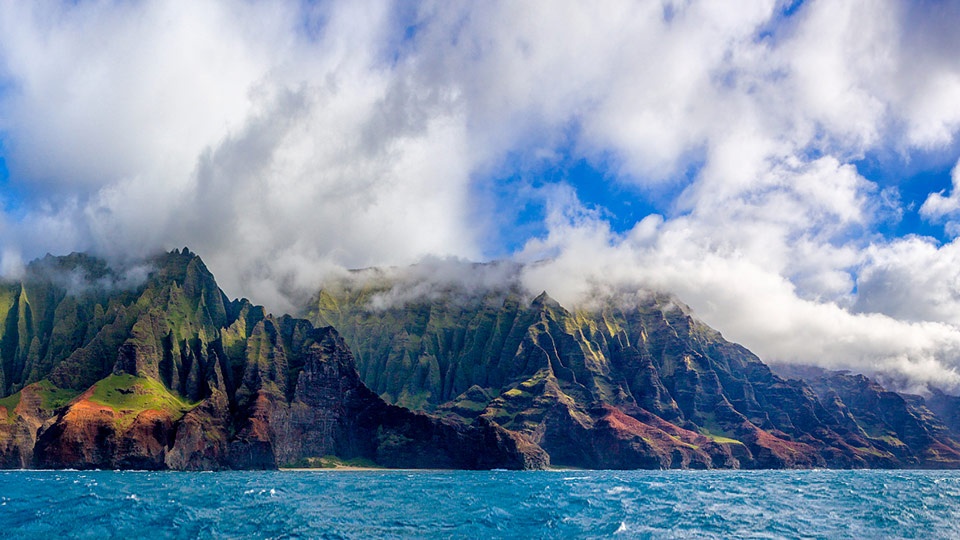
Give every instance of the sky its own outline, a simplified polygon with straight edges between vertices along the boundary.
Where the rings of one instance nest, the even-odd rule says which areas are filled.
[[[901,389],[920,391],[932,384],[960,392],[960,32],[960,3],[947,0],[817,0],[457,1],[80,1],[0,2],[0,275],[16,276],[26,262],[41,255],[88,251],[122,262],[185,245],[201,255],[229,296],[244,296],[278,311],[291,310],[325,278],[346,268],[398,265],[502,260],[527,263],[520,278],[530,290],[545,290],[566,306],[580,305],[599,293],[645,287],[673,292],[709,324],[772,363],[800,363],[879,374]]]

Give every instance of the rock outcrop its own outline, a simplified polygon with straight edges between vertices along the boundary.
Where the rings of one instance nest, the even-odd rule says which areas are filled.
[[[49,383],[34,383],[25,387],[19,392],[0,401],[0,468],[25,468],[32,465],[37,433],[43,425],[45,420],[51,417],[55,408],[62,403],[63,395],[58,395]],[[72,392],[65,395],[70,398]]]

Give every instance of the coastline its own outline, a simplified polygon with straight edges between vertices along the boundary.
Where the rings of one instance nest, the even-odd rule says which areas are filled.
[[[283,472],[355,472],[378,471],[392,471],[423,470],[425,469],[393,469],[377,467],[367,467],[359,466],[339,465],[330,467],[280,467],[276,470]]]

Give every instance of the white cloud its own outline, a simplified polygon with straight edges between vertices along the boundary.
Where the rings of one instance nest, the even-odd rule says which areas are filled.
[[[609,280],[671,289],[728,335],[773,360],[892,370],[916,382],[954,376],[958,316],[956,242],[941,246],[922,238],[885,239],[878,225],[903,214],[895,186],[881,186],[862,177],[853,163],[870,152],[918,161],[935,151],[955,151],[960,124],[959,9],[949,2],[857,1],[842,3],[807,0],[787,19],[778,0],[554,2],[331,2],[312,5],[289,1],[229,4],[212,0],[185,4],[165,2],[7,3],[0,5],[0,129],[10,174],[7,215],[0,215],[0,269],[9,274],[33,256],[84,249],[125,257],[186,245],[202,254],[229,294],[268,303],[275,311],[289,309],[322,278],[346,266],[406,264],[428,256],[480,259],[503,250],[501,229],[533,199],[547,201],[546,233],[527,242],[517,260],[553,259],[526,272],[528,286],[572,301]],[[623,235],[613,234],[602,209],[582,207],[572,187],[522,183],[545,167],[584,158],[607,174],[625,196],[681,193]],[[930,194],[919,213],[950,231],[959,229],[956,191]],[[519,171],[523,172],[516,199],[483,196]]]
[[[198,2],[182,5],[165,2],[134,4],[95,2],[73,5],[49,2],[22,4],[4,3],[2,17],[2,63],[13,84],[2,104],[5,127],[13,132],[7,161],[13,178],[24,177],[36,186],[56,190],[57,194],[90,194],[106,183],[150,173],[139,182],[161,182],[176,187],[184,185],[197,154],[203,147],[223,136],[248,108],[250,87],[264,76],[272,54],[283,54],[282,36],[297,14],[288,9],[236,8],[213,2]]]
[[[212,2],[180,6],[161,2],[115,7],[107,4],[7,6],[3,21],[19,21],[3,41],[4,65],[16,84],[1,104],[10,139],[11,182],[26,191],[34,207],[4,236],[31,255],[87,248],[113,256],[141,256],[156,249],[187,245],[203,254],[229,292],[254,296],[279,310],[292,307],[283,295],[315,281],[322,268],[410,262],[429,253],[479,257],[475,231],[469,230],[469,148],[463,118],[445,91],[417,87],[405,80],[406,66],[387,63],[380,52],[391,35],[394,12],[388,3],[335,4],[319,15],[325,26],[318,35],[303,34],[297,5],[284,2],[235,6]]]
[[[958,192],[958,186],[960,186],[960,160],[954,167],[951,174],[952,186],[951,193],[945,196],[943,192],[931,193],[924,202],[919,211],[921,216],[926,219],[936,222],[941,221],[948,217],[955,216],[960,210],[960,192]]]
[[[960,326],[960,241],[956,240],[942,246],[937,246],[927,238],[909,237],[886,244],[870,246],[864,253],[865,259],[858,276],[859,292],[857,302],[854,307],[857,311],[883,313],[901,320],[910,321],[938,321]]]
[[[881,305],[871,313],[856,313],[828,300],[800,298],[793,282],[735,251],[726,253],[712,247],[697,223],[681,219],[659,224],[656,219],[639,223],[636,229],[623,237],[611,234],[604,222],[572,222],[554,227],[546,240],[528,245],[528,249],[552,248],[552,260],[524,268],[523,281],[530,291],[545,288],[565,306],[588,304],[596,295],[625,289],[652,288],[674,292],[708,324],[722,331],[727,339],[743,343],[769,362],[794,362],[873,373],[892,372],[906,379],[914,391],[929,383],[960,390],[960,375],[956,359],[960,353],[960,330],[955,324],[940,322],[942,317],[905,317],[903,313],[884,314]],[[940,291],[931,291],[911,303],[920,304]],[[958,307],[955,298],[950,309]]]

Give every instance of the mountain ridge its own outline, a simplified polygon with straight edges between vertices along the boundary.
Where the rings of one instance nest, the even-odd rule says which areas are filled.
[[[542,468],[549,462],[541,449],[491,423],[466,424],[406,410],[383,402],[359,381],[352,356],[333,328],[316,328],[305,320],[271,315],[244,299],[229,301],[199,257],[185,249],[154,257],[143,281],[125,289],[105,285],[119,281],[101,261],[82,255],[42,259],[28,267],[22,280],[3,284],[4,333],[0,337],[0,362],[6,415],[0,415],[0,463],[3,467],[176,469],[273,468],[332,453],[347,459],[362,458],[393,467],[504,468]],[[107,278],[100,286],[69,288],[68,283],[95,284]],[[85,278],[63,281],[63,275]]]
[[[935,394],[930,401],[889,392],[867,377],[825,373],[783,378],[744,347],[727,341],[672,295],[650,291],[596,297],[588,306],[568,310],[545,291],[533,297],[508,278],[512,267],[494,264],[478,267],[491,274],[476,284],[458,277],[436,284],[424,275],[402,282],[393,273],[375,270],[350,275],[376,278],[331,282],[317,292],[303,318],[273,315],[245,299],[229,300],[199,257],[184,247],[119,271],[90,255],[49,256],[29,264],[21,280],[0,283],[0,467],[183,469],[269,468],[307,462],[329,455],[398,467],[541,469],[549,465],[592,468],[960,467],[955,397]]]
[[[483,294],[448,281],[426,298],[390,303],[391,287],[403,290],[424,289],[417,279],[392,283],[381,275],[370,284],[362,280],[344,281],[319,291],[306,318],[337,327],[355,352],[362,378],[386,400],[419,409],[468,419],[487,417],[540,443],[556,464],[597,468],[666,467],[957,467],[960,454],[956,435],[915,404],[904,405],[892,415],[928,417],[930,437],[914,438],[916,449],[900,440],[911,436],[863,417],[851,418],[842,401],[823,399],[806,381],[782,379],[754,355],[698,320],[689,308],[670,295],[643,290],[623,298],[595,298],[586,309],[568,310],[544,293],[530,300],[509,287]]]

